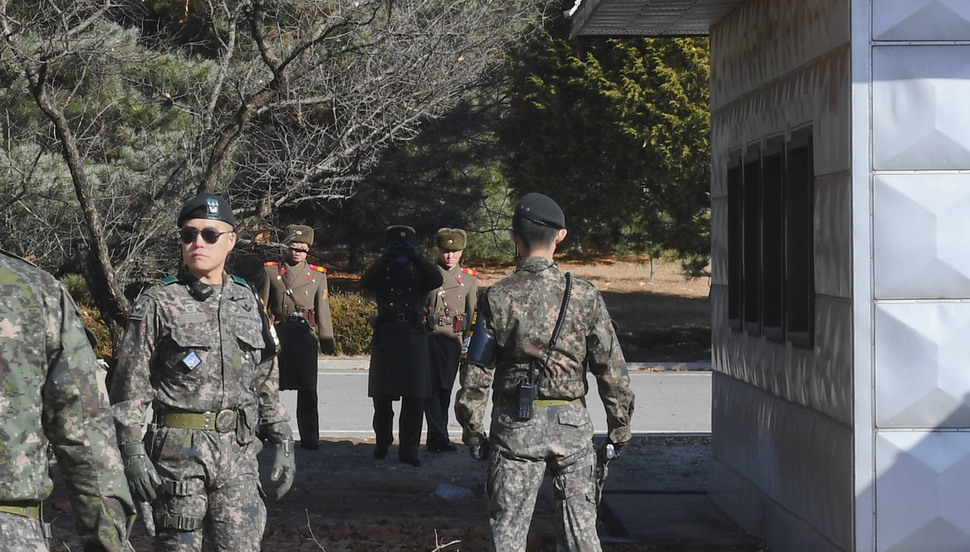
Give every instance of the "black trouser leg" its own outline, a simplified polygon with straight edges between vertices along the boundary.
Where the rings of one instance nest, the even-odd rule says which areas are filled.
[[[417,458],[418,449],[423,422],[424,412],[424,399],[409,397],[402,397],[402,401],[401,412],[399,418],[399,458]]]
[[[426,446],[430,449],[440,448],[449,442],[447,430],[447,410],[442,409],[441,389],[435,389],[432,396],[424,401],[425,415],[428,430],[426,442]]]
[[[378,397],[373,397],[374,413],[372,425],[375,433],[376,440],[377,452],[381,452],[385,455],[388,448],[391,444],[393,440],[393,409],[391,397],[380,396]]]
[[[319,439],[318,397],[316,389],[311,390],[297,390],[297,403],[296,414],[301,443],[306,444],[316,444]]]

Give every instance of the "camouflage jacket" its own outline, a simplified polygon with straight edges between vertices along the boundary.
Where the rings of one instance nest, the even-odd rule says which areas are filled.
[[[136,302],[121,347],[110,393],[120,443],[140,441],[147,408],[150,404],[156,412],[182,411],[200,412],[234,409],[243,410],[246,425],[259,423],[262,436],[277,443],[290,435],[289,418],[280,402],[277,364],[270,359],[261,362],[261,354],[264,347],[262,305],[254,290],[244,280],[227,276],[221,289],[201,302],[192,297],[187,286],[170,277],[147,290]]]
[[[513,403],[518,401],[517,384],[528,376],[531,357],[546,359],[550,340],[558,317],[565,288],[565,276],[551,259],[535,257],[521,260],[515,272],[489,287],[479,300],[478,313],[495,337],[499,353],[493,370],[463,362],[460,373],[460,388],[456,400],[456,416],[464,431],[463,441],[469,445],[477,444],[486,436],[483,424],[489,387],[493,387],[493,402],[498,403]],[[584,397],[587,391],[586,368],[595,376],[599,394],[605,406],[610,440],[623,444],[631,438],[630,424],[634,406],[634,398],[625,361],[603,298],[593,284],[574,277],[571,297],[558,340],[549,358],[539,386],[539,398],[570,400]]]
[[[53,484],[49,475],[47,449],[50,442],[67,486],[77,529],[87,549],[126,550],[126,528],[135,511],[123,470],[122,461],[112,429],[111,412],[105,393],[99,386],[97,362],[74,302],[63,286],[47,273],[22,260],[0,253],[0,422],[0,463],[3,475],[0,479],[0,502],[38,502],[50,496]]]

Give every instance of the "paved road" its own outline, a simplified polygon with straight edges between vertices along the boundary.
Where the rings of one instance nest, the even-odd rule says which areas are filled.
[[[658,433],[701,434],[711,432],[711,374],[700,365],[675,365],[688,371],[658,371],[638,369],[631,369],[631,381],[636,397],[636,408],[633,421],[633,433],[638,434]],[[367,360],[328,360],[321,361],[321,368],[318,373],[320,425],[321,436],[329,437],[374,438],[371,423],[373,408],[367,393]],[[590,376],[589,406],[597,433],[604,433],[606,429],[605,411],[595,392],[595,383]],[[283,391],[282,396],[283,402],[291,416],[295,413],[295,391]],[[452,414],[450,432],[454,440],[460,440],[461,431]],[[293,420],[293,432],[298,432]],[[640,368],[647,368],[641,365],[633,365]]]

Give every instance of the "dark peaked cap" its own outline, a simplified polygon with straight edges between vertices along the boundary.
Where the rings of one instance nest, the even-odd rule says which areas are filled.
[[[385,230],[385,237],[386,243],[398,242],[405,241],[403,242],[413,243],[415,239],[416,234],[414,229],[408,226],[400,225],[396,225],[390,226]]]
[[[513,218],[523,218],[541,225],[557,229],[565,228],[565,221],[563,212],[556,202],[547,196],[540,193],[528,193],[520,199],[514,211]]]
[[[198,218],[216,220],[222,221],[232,226],[235,226],[235,222],[231,207],[228,202],[222,197],[214,194],[202,192],[186,202],[180,210],[177,220],[177,224],[180,228],[185,221]]]

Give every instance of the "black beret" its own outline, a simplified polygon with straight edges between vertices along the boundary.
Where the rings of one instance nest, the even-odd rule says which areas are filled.
[[[467,236],[465,231],[461,229],[445,228],[440,228],[437,233],[437,245],[440,250],[445,252],[462,250],[466,247]]]
[[[291,224],[286,227],[287,235],[287,243],[302,243],[312,247],[314,235],[315,234],[311,226]]]
[[[225,199],[217,195],[203,192],[186,202],[181,209],[178,216],[177,223],[180,228],[185,221],[198,218],[223,221],[234,227],[235,222],[231,207]]]
[[[400,225],[395,225],[393,226],[389,226],[385,231],[385,237],[386,243],[398,242],[402,241],[410,243],[414,242],[416,234],[414,229],[408,226]]]
[[[565,228],[565,221],[563,212],[556,202],[547,196],[539,193],[528,193],[520,199],[514,211],[513,218],[523,218],[544,226],[560,229]]]

